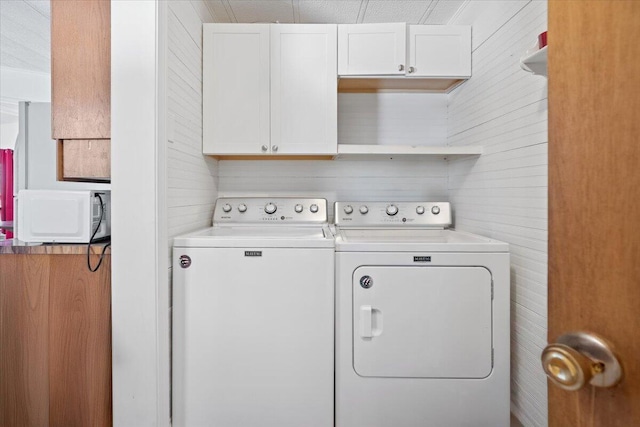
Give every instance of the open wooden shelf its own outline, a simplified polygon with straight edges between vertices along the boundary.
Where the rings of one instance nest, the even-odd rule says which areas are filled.
[[[482,147],[476,146],[449,147],[431,146],[414,146],[392,145],[367,145],[345,144],[338,144],[338,153],[336,157],[338,159],[371,158],[415,158],[416,156],[425,157],[438,157],[447,159],[471,156],[477,156],[481,155],[483,151]]]
[[[548,46],[546,46],[541,49],[537,50],[532,53],[526,53],[520,60],[522,68],[526,71],[530,72],[535,75],[547,76],[547,50]]]
[[[365,93],[388,92],[425,92],[446,93],[450,91],[467,79],[445,78],[428,78],[388,76],[376,77],[364,77],[350,76],[348,77],[340,77],[338,81],[338,93]]]

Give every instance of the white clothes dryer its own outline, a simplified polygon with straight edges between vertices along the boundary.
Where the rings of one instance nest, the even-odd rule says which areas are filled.
[[[509,260],[508,245],[488,238],[449,229],[452,217],[450,203],[378,203],[336,202],[335,207],[336,233],[336,427],[507,427],[509,423],[510,393],[510,317]]]
[[[174,243],[173,282],[173,426],[266,427],[332,427],[334,419],[334,239],[327,226],[327,205],[324,199],[250,198],[219,198],[214,209],[214,227],[176,238]]]

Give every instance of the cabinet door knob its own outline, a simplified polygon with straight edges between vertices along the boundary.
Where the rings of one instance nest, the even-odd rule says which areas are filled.
[[[268,148],[268,146],[264,145],[263,144],[261,148],[262,152],[267,152]]]
[[[415,70],[415,68],[411,66],[408,68],[408,73],[413,73]]]
[[[272,146],[272,150],[273,152],[277,152],[278,151],[278,147],[279,146],[276,145]]]
[[[402,64],[398,66],[398,71],[403,71],[404,69],[404,64],[403,66]]]

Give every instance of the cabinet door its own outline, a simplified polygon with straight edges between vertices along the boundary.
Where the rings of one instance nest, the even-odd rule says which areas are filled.
[[[51,66],[52,89],[52,139],[110,139],[110,78],[111,74],[110,53],[110,2],[98,0],[53,0],[51,4]]]
[[[338,48],[339,56],[338,75],[404,75],[406,66],[406,23],[391,23],[389,24],[365,24],[343,25],[338,26],[339,43]]]
[[[270,76],[269,61],[269,24],[204,24],[203,29],[204,44],[203,63],[203,153],[208,154],[257,154],[269,150],[269,121],[270,117],[269,108]]]
[[[471,77],[471,26],[442,26],[420,25],[409,25],[409,68],[406,76],[413,77]]]
[[[337,33],[336,25],[322,25],[279,24],[271,26],[271,152],[275,154],[335,154],[337,150]]]

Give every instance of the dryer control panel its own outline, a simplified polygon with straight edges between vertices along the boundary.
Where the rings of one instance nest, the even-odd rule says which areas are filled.
[[[322,224],[327,223],[327,203],[326,199],[306,198],[219,198],[216,203],[213,219],[214,224],[223,224],[227,223],[240,224]]]
[[[334,206],[335,210],[335,224],[344,227],[382,227],[389,226],[410,227],[447,228],[452,224],[452,215],[450,203],[446,202],[336,202]]]

